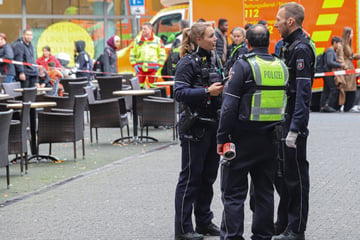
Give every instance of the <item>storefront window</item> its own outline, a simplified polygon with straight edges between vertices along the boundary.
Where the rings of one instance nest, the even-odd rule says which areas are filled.
[[[1,5],[0,6],[0,14],[21,14],[22,9],[21,0],[10,0],[12,1],[7,0],[3,0]]]
[[[21,23],[22,25],[21,19],[0,19],[0,32],[6,34],[8,43],[11,43],[16,40],[20,36],[21,30]]]
[[[60,0],[62,1],[56,0],[26,0],[26,8],[28,14],[58,14],[63,15],[61,14],[70,15],[103,15],[103,0],[66,0],[68,1]]]

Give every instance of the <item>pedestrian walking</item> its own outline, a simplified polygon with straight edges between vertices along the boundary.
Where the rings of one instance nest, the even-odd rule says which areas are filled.
[[[216,151],[216,132],[218,124],[218,111],[221,106],[221,95],[223,88],[221,76],[219,72],[219,62],[218,58],[214,56],[212,51],[215,49],[216,41],[214,30],[210,24],[202,23],[195,23],[191,28],[189,37],[196,50],[183,56],[178,63],[175,75],[175,80],[174,93],[176,100],[183,104],[185,110],[181,114],[179,125],[180,130],[179,132],[182,150],[182,158],[181,170],[176,188],[175,199],[175,240],[202,240],[204,235],[208,235],[219,236],[219,229],[212,221],[213,217],[213,213],[210,208],[213,196],[213,184],[216,180],[219,163],[219,157]],[[194,232],[192,220],[192,213],[194,211],[196,227]]]
[[[276,224],[276,233],[282,233],[274,238],[276,240],[301,240],[305,239],[305,233],[308,215],[309,203],[309,165],[306,152],[307,144],[307,138],[309,133],[308,126],[310,109],[312,81],[314,76],[315,50],[314,45],[302,29],[302,25],[304,18],[304,7],[297,3],[291,2],[281,5],[277,13],[276,18],[275,26],[279,31],[284,42],[281,54],[289,70],[289,82],[287,90],[287,102],[283,136],[286,139],[283,147],[284,155],[284,183],[280,195],[280,203],[278,209],[278,216]]]
[[[231,142],[235,144],[236,154],[235,159],[222,161],[221,170],[221,184],[222,200],[224,207],[222,218],[220,239],[224,240],[237,239],[243,239],[244,227],[244,204],[248,191],[248,175],[250,174],[253,187],[252,197],[256,200],[254,204],[252,227],[253,239],[271,240],[274,233],[273,225],[274,213],[274,182],[277,164],[278,143],[281,137],[280,123],[283,118],[286,100],[285,89],[288,77],[287,65],[278,58],[271,55],[268,50],[271,35],[265,25],[257,24],[250,27],[246,33],[246,38],[248,43],[249,53],[244,55],[233,65],[229,81],[224,94],[219,127],[217,135],[217,150],[218,154],[224,155],[224,144]]]

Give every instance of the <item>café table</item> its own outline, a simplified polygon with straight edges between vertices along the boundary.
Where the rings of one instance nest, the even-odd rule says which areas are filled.
[[[156,82],[152,83],[153,85],[158,86],[170,86],[170,97],[173,98],[173,87],[175,83],[175,81],[164,81],[162,82]]]
[[[141,136],[139,137],[137,133],[138,123],[137,102],[137,96],[144,96],[151,95],[155,94],[155,90],[122,90],[120,91],[114,91],[113,94],[115,96],[132,96],[133,110],[133,136],[131,136],[117,139],[112,143],[116,143],[122,140],[127,139],[132,139],[132,143],[136,144],[139,142],[138,138],[144,138],[152,140],[156,142],[158,141],[157,139],[152,137],[146,136]]]
[[[28,159],[29,161],[34,158],[38,160],[41,159],[48,159],[52,160],[57,161],[59,160],[54,156],[46,155],[39,155],[36,139],[36,132],[37,128],[36,123],[36,109],[39,108],[43,108],[54,107],[56,106],[56,102],[32,102],[30,106],[30,129],[31,137],[30,141],[31,153],[32,154]],[[6,108],[17,109],[21,109],[22,107],[22,103],[11,103],[6,105],[8,107]]]
[[[0,102],[8,100],[11,100],[15,98],[7,94],[0,93]]]
[[[40,92],[44,91],[47,92],[45,91],[50,91],[54,89],[50,87],[40,87],[36,89],[38,90],[36,91]],[[22,92],[25,90],[22,88],[17,88],[12,91],[16,92]]]

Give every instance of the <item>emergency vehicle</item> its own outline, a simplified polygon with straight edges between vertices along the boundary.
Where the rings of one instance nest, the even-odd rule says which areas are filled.
[[[354,30],[353,47],[355,53],[359,52],[359,20],[358,13],[360,0],[321,0],[317,1],[311,0],[221,0],[161,0],[161,3],[164,7],[150,21],[154,27],[155,33],[158,36],[166,43],[168,37],[179,30],[179,21],[186,18],[190,23],[195,22],[200,18],[202,18],[209,22],[213,22],[217,26],[218,18],[227,18],[229,25],[229,33],[232,28],[236,26],[243,26],[247,23],[255,24],[260,20],[266,20],[271,36],[270,51],[274,53],[274,47],[277,41],[281,39],[279,32],[274,26],[278,9],[281,4],[294,1],[302,4],[305,8],[305,19],[303,25],[304,30],[310,35],[316,46],[317,54],[324,52],[331,44],[331,37],[336,36],[341,37],[344,26],[349,26]],[[129,61],[129,53],[132,42],[129,47],[122,49],[118,54],[119,72],[134,72]],[[313,101],[312,105],[316,110],[321,93],[323,84],[323,78],[315,78],[313,85]],[[353,63],[357,67],[357,61]],[[229,43],[231,42],[229,37]]]

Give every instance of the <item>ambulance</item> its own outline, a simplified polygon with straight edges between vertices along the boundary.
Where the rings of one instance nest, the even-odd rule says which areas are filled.
[[[216,0],[162,0],[160,1],[164,8],[157,13],[150,21],[154,28],[155,34],[161,38],[166,45],[169,36],[179,30],[179,21],[186,18],[190,23],[195,22],[200,18],[213,23],[217,26],[218,18],[227,18],[229,25],[229,31],[236,26],[243,26],[247,23],[255,24],[260,20],[266,20],[271,35],[270,52],[274,52],[274,47],[277,41],[281,39],[279,32],[274,27],[276,16],[279,6],[284,3],[294,1],[302,4],[305,8],[305,19],[303,25],[304,30],[307,32],[315,43],[317,54],[324,52],[327,48],[331,46],[331,37],[336,36],[341,37],[343,29],[346,25],[354,30],[353,47],[355,53],[359,52],[359,16],[358,18],[360,0],[284,0],[280,1],[276,0],[224,0],[220,1]],[[129,53],[132,42],[129,47],[122,49],[118,54],[119,72],[134,72],[129,61]],[[313,101],[312,106],[316,111],[321,93],[323,84],[323,78],[315,78],[313,85]],[[357,67],[357,61],[353,64]]]

